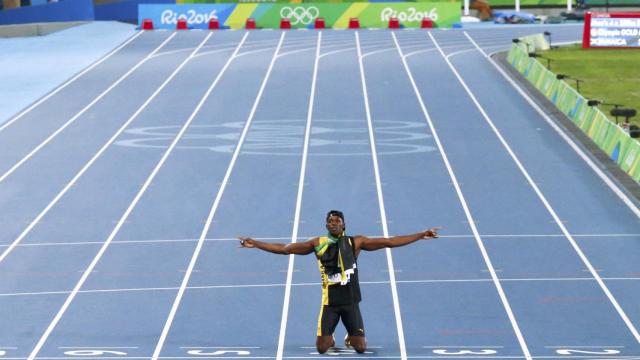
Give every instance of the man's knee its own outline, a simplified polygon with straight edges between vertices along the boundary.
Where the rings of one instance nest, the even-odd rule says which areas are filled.
[[[364,336],[351,336],[350,339],[350,343],[356,352],[361,354],[365,352],[366,350],[366,341]]]
[[[334,340],[332,336],[318,336],[316,342],[316,347],[319,354],[323,354],[327,352],[330,348],[334,346],[335,344]]]

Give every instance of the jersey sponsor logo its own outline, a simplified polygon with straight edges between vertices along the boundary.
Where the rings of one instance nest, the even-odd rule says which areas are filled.
[[[342,274],[341,273],[337,273],[332,275],[327,276],[329,284],[335,284],[339,283],[341,285],[345,285],[349,283],[351,275],[355,272],[356,266],[355,262],[353,266],[353,267],[354,268],[345,270],[345,277],[344,281],[342,278]]]

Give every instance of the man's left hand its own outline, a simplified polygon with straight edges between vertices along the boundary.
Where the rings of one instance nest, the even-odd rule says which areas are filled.
[[[438,231],[442,228],[440,227],[434,227],[424,231],[423,235],[423,239],[436,238],[438,238]]]

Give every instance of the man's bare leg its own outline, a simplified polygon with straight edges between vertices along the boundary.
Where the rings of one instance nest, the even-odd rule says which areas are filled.
[[[334,336],[331,335],[327,336],[317,336],[316,345],[318,353],[323,354],[328,351],[331,347],[335,346],[335,342],[333,337]]]
[[[366,349],[366,340],[364,336],[348,336],[345,340],[345,344],[348,344],[356,350],[356,352],[360,353],[364,353]]]

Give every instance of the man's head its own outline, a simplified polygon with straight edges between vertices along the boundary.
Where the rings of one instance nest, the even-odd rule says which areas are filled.
[[[337,237],[341,235],[344,232],[345,228],[344,216],[342,212],[337,210],[331,210],[327,213],[326,220],[326,227],[330,234]]]

